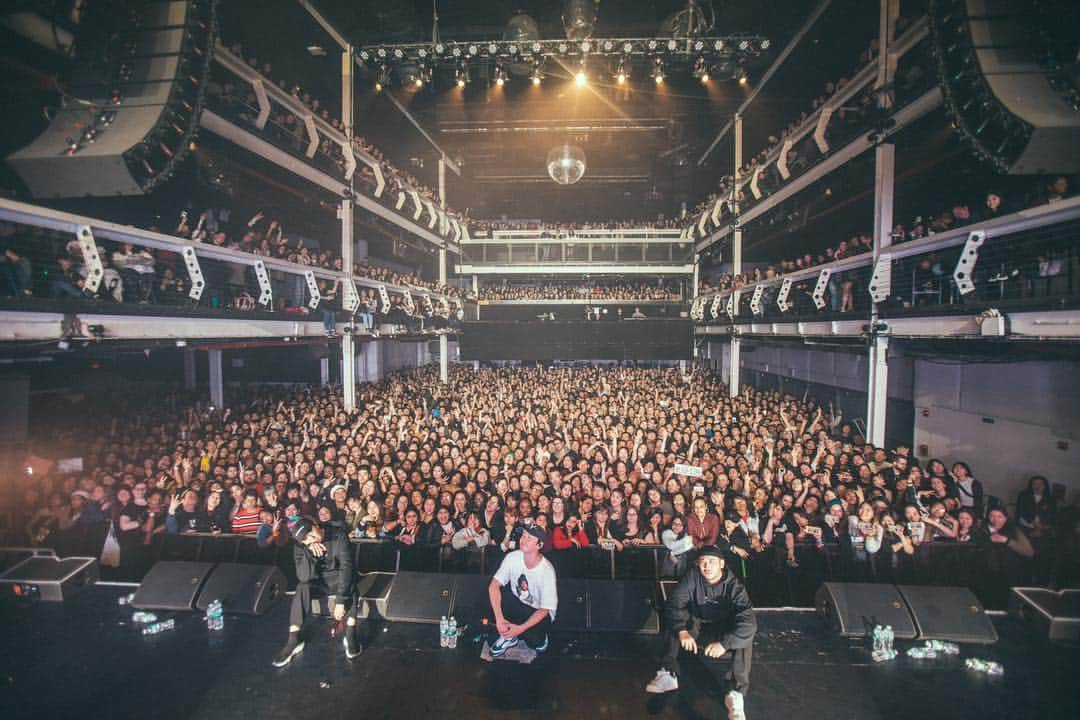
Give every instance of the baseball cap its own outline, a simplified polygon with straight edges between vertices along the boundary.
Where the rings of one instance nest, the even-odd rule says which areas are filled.
[[[297,542],[302,542],[311,530],[313,526],[311,520],[305,518],[301,518],[294,523],[290,529],[293,539]]]
[[[524,533],[530,534],[539,541],[542,546],[545,543],[547,538],[545,531],[537,525],[533,524],[524,528]]]

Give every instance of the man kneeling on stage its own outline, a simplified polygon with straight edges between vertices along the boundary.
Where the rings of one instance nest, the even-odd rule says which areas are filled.
[[[519,549],[510,552],[504,557],[489,586],[489,596],[499,637],[490,647],[492,657],[499,657],[521,641],[540,654],[549,647],[548,632],[556,614],[558,600],[555,570],[552,563],[540,553],[546,537],[545,531],[536,526],[525,527],[518,542]]]
[[[756,632],[756,620],[748,594],[740,581],[726,569],[723,551],[714,546],[706,546],[701,549],[695,565],[689,569],[668,596],[665,610],[666,628],[664,652],[659,671],[645,689],[651,693],[663,693],[678,690],[679,656],[680,649],[693,654],[701,653],[707,658],[716,659],[729,655],[732,661],[732,670],[727,679],[730,687],[725,702],[730,720],[745,720],[742,697],[748,691],[753,639]]]
[[[312,586],[319,587],[329,595],[335,595],[334,619],[339,622],[345,617],[348,605],[351,601],[354,583],[352,551],[345,531],[333,526],[326,529],[303,517],[292,526],[291,531],[294,541],[294,558],[298,582],[290,611],[289,637],[286,644],[273,660],[274,667],[284,667],[305,648],[301,633],[304,621],[310,613]],[[349,614],[344,635],[345,656],[350,660],[362,654],[362,647],[356,635],[356,603]]]

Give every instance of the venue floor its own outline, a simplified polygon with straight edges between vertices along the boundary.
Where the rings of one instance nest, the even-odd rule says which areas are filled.
[[[397,623],[362,623],[367,652],[347,662],[340,643],[329,640],[329,620],[314,619],[305,651],[284,669],[274,669],[269,661],[284,640],[289,602],[280,602],[265,617],[227,616],[224,631],[210,633],[198,613],[176,613],[176,630],[144,638],[130,621],[131,609],[115,601],[131,589],[96,586],[65,604],[0,602],[0,718],[111,718],[258,718],[262,720],[316,718],[474,718],[549,719],[554,717],[699,719],[727,717],[708,670],[692,658],[685,663],[679,692],[657,697],[642,691],[655,670],[658,637],[602,634],[554,633],[550,650],[531,665],[481,662],[475,629],[466,629],[456,650],[440,649],[435,626]],[[902,718],[1080,718],[1080,695],[1076,681],[1080,648],[1050,646],[1007,617],[994,618],[1002,639],[993,646],[962,646],[960,656],[915,661],[902,654],[909,644],[896,642],[902,656],[883,665],[872,662],[864,645],[831,634],[812,612],[761,610],[746,711],[750,720],[800,720]],[[971,655],[1000,661],[1006,667],[1004,677],[989,677],[964,669],[963,660]]]

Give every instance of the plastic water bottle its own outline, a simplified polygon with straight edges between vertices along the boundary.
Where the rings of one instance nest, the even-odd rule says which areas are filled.
[[[458,629],[456,618],[450,617],[447,636],[447,647],[453,649],[457,647]]]
[[[130,593],[132,594],[123,595],[118,598],[117,604],[122,606],[124,605],[128,605],[134,597],[134,593]]]
[[[172,630],[175,626],[175,622],[172,618],[163,622],[155,622],[150,624],[143,628],[142,633],[144,635],[155,635],[165,631]]]
[[[157,616],[153,613],[138,611],[133,614],[132,619],[133,623],[142,624],[157,622]]]
[[[440,622],[440,648],[447,648],[449,643],[449,623],[446,616],[442,616]]]
[[[206,619],[209,630],[214,631],[218,631],[222,630],[224,626],[223,611],[223,607],[220,600],[216,599],[208,605],[206,613]]]

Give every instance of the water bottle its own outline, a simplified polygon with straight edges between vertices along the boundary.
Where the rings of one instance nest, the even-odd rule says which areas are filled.
[[[458,630],[456,618],[450,617],[447,635],[447,647],[453,649],[457,647],[457,640]]]
[[[124,605],[128,605],[134,597],[134,593],[121,596],[117,599],[117,604],[122,606]]]
[[[440,622],[440,648],[447,648],[449,643],[449,624],[446,616],[442,616]]]
[[[133,614],[132,619],[133,623],[142,624],[157,622],[157,616],[153,613],[138,611]]]
[[[165,631],[173,629],[175,626],[175,622],[172,618],[163,622],[154,622],[144,627],[142,633],[144,636],[149,635],[155,635]]]
[[[206,613],[206,619],[208,627],[211,631],[217,631],[222,630],[224,626],[223,613],[223,607],[220,600],[216,599],[208,605]]]
[[[886,654],[892,657],[896,657],[896,652],[894,648],[894,642],[895,638],[894,633],[894,628],[890,625],[884,626],[884,642]]]

